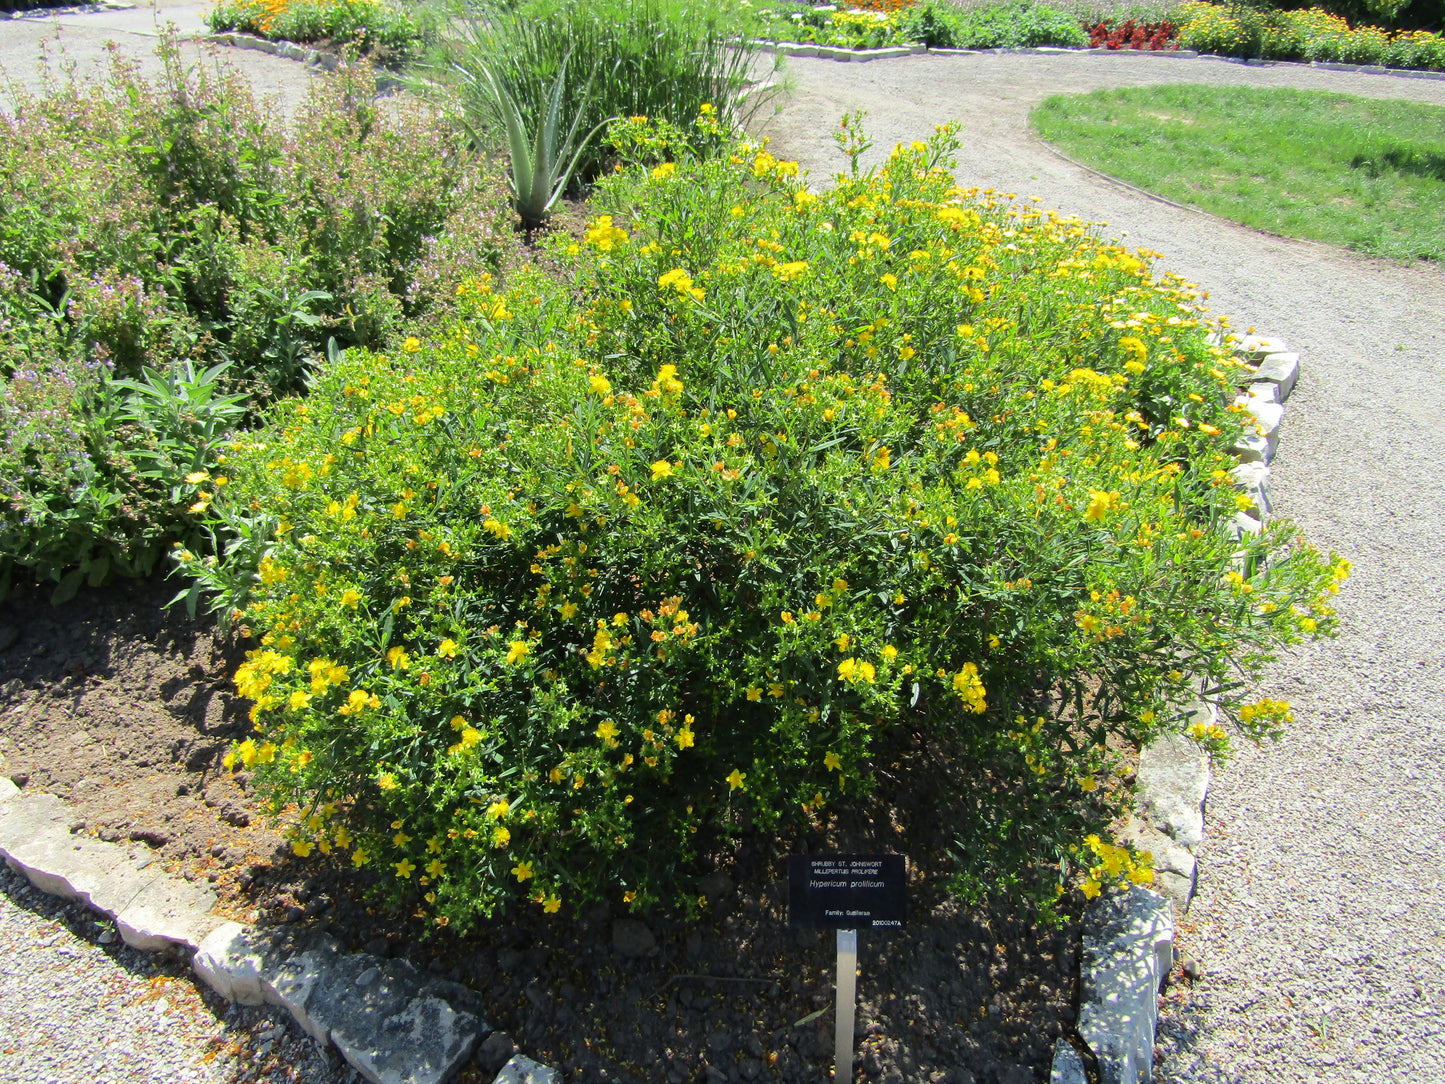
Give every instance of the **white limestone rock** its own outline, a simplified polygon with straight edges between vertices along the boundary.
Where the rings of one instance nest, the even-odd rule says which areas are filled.
[[[1118,842],[1128,845],[1135,850],[1150,853],[1154,875],[1153,889],[1168,898],[1182,914],[1188,910],[1197,886],[1197,862],[1193,853],[1140,818],[1134,818],[1118,835]]]
[[[1300,355],[1296,352],[1281,351],[1263,356],[1251,379],[1258,382],[1270,382],[1278,388],[1277,399],[1281,403],[1287,400],[1297,381]]]
[[[494,1079],[493,1084],[562,1084],[562,1078],[557,1071],[522,1055],[516,1055],[506,1064]]]
[[[1050,1077],[1050,1084],[1087,1084],[1088,1078],[1082,1057],[1069,1042],[1062,1038],[1057,1038],[1055,1045]]]
[[[1082,994],[1077,1030],[1099,1061],[1101,1080],[1120,1084],[1138,1084],[1152,1079],[1159,990],[1173,960],[1173,912],[1168,900],[1136,885],[1126,890],[1105,895],[1085,912],[1081,969]]]
[[[1209,758],[1194,740],[1183,734],[1165,734],[1142,749],[1136,776],[1136,796],[1139,810],[1145,819],[1180,845],[1191,850],[1198,846],[1203,836],[1203,810],[1210,782]],[[1217,721],[1213,706],[1200,702],[1187,707],[1186,726],[1199,722],[1210,725]]]

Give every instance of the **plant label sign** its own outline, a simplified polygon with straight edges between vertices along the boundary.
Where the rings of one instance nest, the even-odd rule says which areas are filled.
[[[789,857],[789,924],[798,927],[856,930],[900,929],[904,924],[906,905],[906,863],[903,855],[836,854],[832,855],[794,855]]]

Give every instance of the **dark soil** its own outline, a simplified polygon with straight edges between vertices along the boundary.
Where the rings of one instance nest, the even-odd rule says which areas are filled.
[[[245,773],[231,776],[219,766],[224,750],[247,731],[246,704],[234,697],[229,680],[243,647],[219,635],[211,622],[163,605],[177,590],[175,583],[120,581],[53,609],[46,589],[18,587],[0,611],[0,770],[28,790],[53,792],[73,803],[76,831],[146,844],[177,873],[214,884],[223,913],[247,923],[323,927],[355,949],[400,956],[479,991],[489,1023],[508,1035],[487,1043],[462,1080],[488,1082],[514,1044],[530,1056],[564,1070],[568,1082],[815,1081],[828,1079],[833,1054],[834,946],[831,932],[788,928],[784,868],[788,847],[902,851],[916,858],[936,850],[925,807],[861,809],[854,823],[799,840],[747,839],[721,848],[699,876],[702,918],[657,913],[642,920],[598,909],[567,919],[528,913],[485,924],[468,936],[430,932],[416,919],[373,911],[355,874],[292,855],[249,793]],[[1056,930],[1024,922],[1004,908],[963,909],[919,876],[916,861],[904,931],[860,936],[857,1079],[866,1081],[1024,1084],[1048,1079],[1053,1040],[1071,1029],[1076,1011],[1078,923]]]

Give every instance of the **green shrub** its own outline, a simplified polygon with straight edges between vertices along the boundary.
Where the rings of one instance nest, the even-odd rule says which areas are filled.
[[[143,463],[152,440],[145,417],[129,417],[128,397],[114,382],[141,378],[144,370],[185,383],[188,363],[223,385],[215,395],[244,394],[253,407],[301,388],[306,370],[329,347],[389,344],[404,320],[422,320],[451,306],[461,279],[495,266],[510,242],[509,215],[496,176],[465,155],[456,129],[417,106],[384,113],[371,106],[375,84],[364,65],[317,83],[291,138],[261,117],[243,81],[183,67],[175,41],[163,41],[164,77],[154,86],[118,60],[106,85],[85,91],[73,82],[43,98],[19,100],[16,116],[0,118],[0,377],[8,382],[1,424],[0,483],[9,501],[0,513],[0,563],[6,576],[16,563],[52,580],[78,568],[87,576],[147,571],[164,539],[187,536],[193,520],[173,492],[180,476]],[[211,454],[210,437],[174,462]]]
[[[926,861],[966,896],[1007,889],[1049,902],[1077,870],[1087,892],[1130,865],[1097,839],[1123,799],[1108,747],[1184,726],[1167,708],[1197,678],[1249,736],[1267,733],[1288,713],[1278,702],[1241,706],[1237,674],[1254,675],[1276,645],[1330,629],[1336,572],[1280,523],[1238,542],[1223,531],[1243,502],[1230,488],[1234,362],[1207,342],[1189,287],[1152,276],[1145,257],[1096,240],[1080,222],[955,186],[947,171],[956,141],[948,129],[821,196],[806,190],[794,166],[746,144],[725,157],[628,169],[604,181],[585,241],[557,245],[565,281],[523,275],[502,293],[484,278],[465,289],[467,310],[446,332],[383,355],[353,351],[318,373],[307,400],[277,403],[264,429],[236,443],[219,478],[201,483],[234,547],[218,565],[178,555],[219,609],[259,643],[235,676],[257,731],[230,754],[277,807],[300,803],[294,850],[373,869],[387,893],[455,925],[527,897],[550,912],[594,898],[640,906],[685,895],[698,842],[722,833],[823,823],[833,808],[874,787],[928,789],[928,779],[892,777],[900,747],[926,749],[960,775],[959,790],[930,794],[956,832],[954,854]],[[862,136],[848,124],[844,149],[856,155]],[[1197,731],[1217,751],[1223,731]]]
[[[1047,5],[1017,0],[1011,2],[964,10],[954,29],[956,47],[971,48],[1062,46],[1082,48],[1088,44],[1088,35],[1073,16]]]

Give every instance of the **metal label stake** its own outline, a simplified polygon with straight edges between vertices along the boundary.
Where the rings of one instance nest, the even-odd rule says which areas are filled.
[[[853,1045],[855,1022],[858,937],[856,929],[840,929],[836,931],[837,947],[836,988],[835,1069],[833,1077],[835,1084],[852,1081]]]

